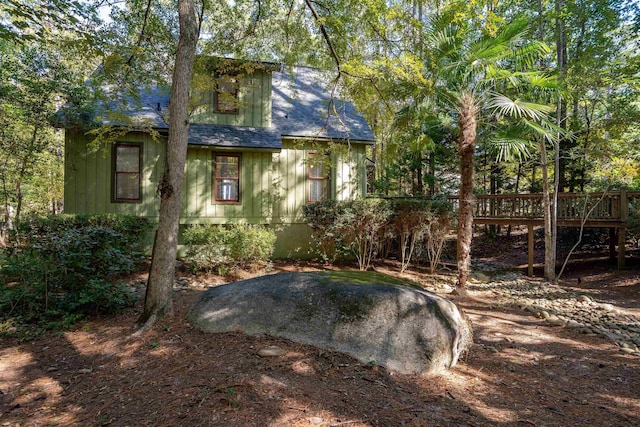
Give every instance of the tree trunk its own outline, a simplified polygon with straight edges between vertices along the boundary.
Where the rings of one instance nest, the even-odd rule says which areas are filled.
[[[193,0],[178,0],[180,35],[177,49],[173,74],[169,112],[169,131],[164,174],[158,189],[160,200],[159,222],[155,240],[151,265],[145,299],[145,306],[140,321],[151,325],[157,317],[172,313],[172,291],[175,269],[180,211],[181,190],[186,160],[189,126],[188,101],[199,28]]]
[[[567,64],[567,36],[563,14],[565,7],[565,0],[556,0],[555,4],[556,36],[556,57],[560,84],[564,86]],[[566,169],[571,141],[567,138],[563,137],[558,141],[561,156],[556,163],[559,163],[555,172],[559,179],[558,191],[564,192],[568,184],[566,178]],[[567,129],[567,106],[562,97],[557,107],[558,126],[563,129]]]
[[[429,177],[429,195],[433,196],[434,195],[436,191],[435,182],[435,153],[433,150],[429,155],[428,175]]]
[[[459,196],[458,240],[457,244],[458,260],[458,273],[457,294],[466,295],[466,282],[470,271],[471,251],[471,246],[473,234],[473,208],[475,199],[473,193],[473,185],[474,165],[473,165],[477,123],[476,118],[478,110],[473,98],[469,93],[462,98],[459,122],[460,136],[459,147],[461,182]]]
[[[552,229],[552,219],[550,193],[548,175],[548,162],[545,142],[542,137],[540,140],[541,166],[542,175],[543,197],[544,225],[545,251],[544,276],[547,280],[552,281],[555,279],[555,263],[556,263],[553,236]]]

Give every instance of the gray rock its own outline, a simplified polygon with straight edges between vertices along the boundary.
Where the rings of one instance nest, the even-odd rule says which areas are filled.
[[[219,332],[239,330],[249,334],[266,334],[284,337],[296,341],[345,352],[365,363],[373,362],[403,373],[425,373],[438,371],[455,365],[461,353],[467,351],[472,341],[471,327],[454,303],[444,298],[385,275],[369,272],[315,272],[311,273],[287,273],[270,275],[212,288],[204,293],[187,315],[188,320],[197,328],[207,332]]]

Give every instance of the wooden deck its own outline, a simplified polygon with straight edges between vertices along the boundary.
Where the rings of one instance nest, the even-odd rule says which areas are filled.
[[[618,268],[624,267],[626,229],[628,224],[629,206],[640,201],[640,191],[631,192],[623,190],[594,193],[559,193],[557,203],[557,225],[567,227],[600,227],[609,229],[610,237],[610,253],[615,254],[616,239],[617,241]],[[512,225],[526,225],[528,229],[528,275],[533,276],[533,267],[534,227],[544,225],[543,204],[543,194],[519,194],[477,195],[474,210],[474,224]],[[456,210],[458,205],[458,196],[447,197],[454,205]]]

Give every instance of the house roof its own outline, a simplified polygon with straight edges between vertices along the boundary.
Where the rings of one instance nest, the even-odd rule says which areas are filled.
[[[350,102],[343,101],[331,96],[331,78],[315,69],[307,67],[296,67],[292,73],[279,72],[273,73],[272,106],[272,123],[274,128],[278,130],[283,137],[300,137],[325,138],[371,142],[375,140],[373,133],[363,116],[355,108]]]
[[[223,147],[278,150],[282,148],[282,138],[312,138],[345,140],[368,143],[372,143],[375,139],[371,130],[364,118],[351,103],[331,97],[329,78],[319,71],[308,67],[295,67],[292,72],[274,72],[272,80],[272,127],[265,128],[219,125],[191,124],[189,135],[189,144],[193,145]],[[169,90],[153,87],[140,92],[140,102],[127,102],[131,106],[135,106],[122,113],[144,125],[168,130],[168,120]],[[94,118],[104,124],[117,124],[117,117],[110,117],[106,112],[117,109],[115,105],[101,104],[94,111]],[[61,126],[71,121],[69,116],[70,110],[64,109],[58,112],[57,118]]]
[[[222,147],[229,148],[243,148],[273,150],[280,150],[282,147],[282,141],[279,132],[272,128],[245,127],[214,125],[191,124],[189,128],[189,145]]]

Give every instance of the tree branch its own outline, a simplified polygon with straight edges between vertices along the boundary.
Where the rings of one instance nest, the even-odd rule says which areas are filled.
[[[336,84],[340,78],[342,74],[341,66],[341,62],[325,27],[311,0],[305,0],[305,3],[313,15],[325,41],[332,57],[337,65],[338,75],[335,80]]]
[[[144,18],[142,28],[140,32],[138,40],[135,46],[140,47],[144,38],[150,12],[152,3],[152,0],[147,0],[147,6],[146,6]],[[130,67],[133,60],[135,55],[132,53],[126,63]]]

